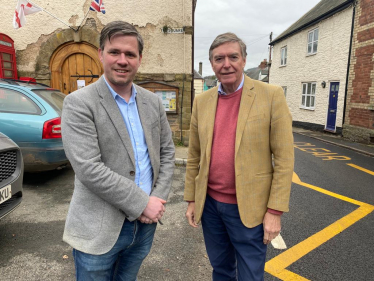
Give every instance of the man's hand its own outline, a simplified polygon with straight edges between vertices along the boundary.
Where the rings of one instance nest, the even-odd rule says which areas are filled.
[[[165,206],[163,205],[167,202],[166,201],[160,198],[154,196],[150,196],[149,201],[141,216],[138,219],[143,223],[149,223],[147,224],[153,223],[157,223],[158,221],[163,215],[165,211]]]
[[[264,244],[268,244],[280,233],[281,227],[281,215],[277,215],[266,212],[263,222],[264,234],[263,242]]]
[[[186,218],[188,219],[188,223],[193,227],[198,227],[198,226],[195,221],[195,202],[189,202],[188,205],[186,213]]]

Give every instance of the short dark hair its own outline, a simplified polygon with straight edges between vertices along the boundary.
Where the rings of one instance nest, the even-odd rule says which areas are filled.
[[[230,42],[238,42],[240,46],[242,58],[246,58],[247,54],[246,50],[246,46],[244,42],[235,34],[230,32],[227,33],[221,34],[217,36],[211,45],[209,51],[209,60],[212,61],[212,54],[213,50],[223,44]]]
[[[139,55],[142,55],[144,44],[143,40],[140,34],[133,25],[123,21],[115,21],[108,23],[102,30],[100,36],[100,49],[103,50],[106,42],[108,40],[110,41],[111,37],[112,37],[119,34],[121,35],[130,36],[135,36],[138,42]]]

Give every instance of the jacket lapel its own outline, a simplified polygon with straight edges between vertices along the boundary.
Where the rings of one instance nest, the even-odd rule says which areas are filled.
[[[235,148],[235,157],[237,153],[241,142],[241,141],[244,130],[249,114],[250,111],[254,101],[256,94],[254,90],[254,84],[252,80],[248,77],[246,75],[243,87],[242,96],[241,98],[239,111],[237,125],[236,133]]]
[[[208,161],[209,164],[210,162],[211,152],[213,137],[215,119],[217,106],[218,98],[218,88],[217,86],[217,90],[213,92],[208,100],[205,110],[205,122],[202,122],[206,124],[206,126],[207,146],[206,147],[206,157]]]
[[[134,154],[130,138],[128,133],[127,128],[117,104],[112,95],[102,75],[97,84],[97,88],[99,95],[102,99],[100,101],[110,118],[120,137],[125,147],[135,168],[135,161]]]
[[[149,113],[149,109],[147,109],[148,98],[147,98],[146,94],[144,94],[142,89],[135,85],[137,93],[136,98],[136,102],[138,110],[139,117],[141,122],[145,138],[147,145],[149,155],[151,162],[152,167],[154,167],[155,162],[153,158],[155,154],[153,150],[152,139],[151,130],[153,129],[149,126],[152,120],[152,116]]]

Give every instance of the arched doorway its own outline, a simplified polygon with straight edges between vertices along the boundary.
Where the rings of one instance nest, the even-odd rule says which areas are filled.
[[[97,48],[87,43],[83,42],[77,43],[71,42],[66,44],[65,44],[58,48],[53,55],[50,62],[51,76],[51,87],[58,89],[63,93],[68,94],[76,90],[78,86],[77,80],[81,80],[84,85],[86,86],[98,80],[98,78],[103,74],[103,69],[98,56]]]

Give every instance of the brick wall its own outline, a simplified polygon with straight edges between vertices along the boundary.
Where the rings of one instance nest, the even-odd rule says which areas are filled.
[[[373,139],[374,133],[374,1],[370,0],[358,0],[356,8],[356,12],[354,22],[354,29],[352,45],[351,63],[349,71],[349,80],[347,92],[346,119],[343,128],[343,136],[353,140],[368,143]]]

